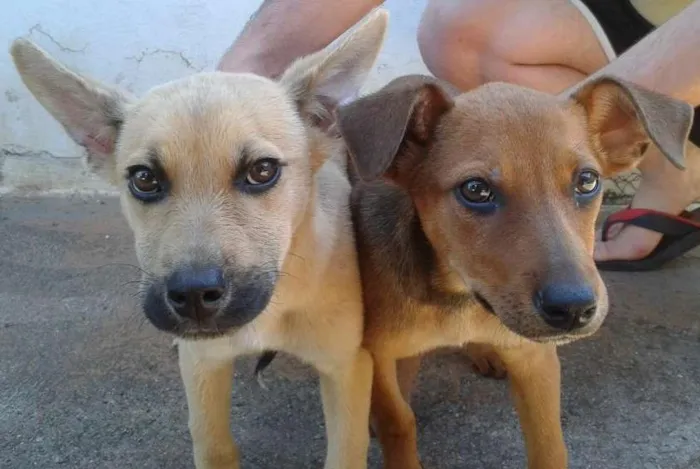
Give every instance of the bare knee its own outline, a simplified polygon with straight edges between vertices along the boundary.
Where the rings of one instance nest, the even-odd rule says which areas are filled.
[[[418,28],[417,39],[419,48],[423,61],[432,74],[464,90],[473,88],[486,81],[484,75],[484,63],[491,59],[490,45],[504,7],[511,0],[466,0],[458,2],[441,0],[429,0]]]
[[[519,75],[523,67],[556,65],[566,67],[576,71],[590,73],[605,63],[605,56],[595,36],[586,21],[568,0],[544,0],[523,2],[519,0],[429,0],[418,30],[418,44],[425,64],[434,75],[464,90],[470,89],[490,81],[506,81],[530,85],[528,78]]]

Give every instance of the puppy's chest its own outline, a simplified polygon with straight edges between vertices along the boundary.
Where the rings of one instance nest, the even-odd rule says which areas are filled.
[[[394,317],[394,331],[399,341],[409,344],[415,349],[410,353],[418,353],[440,347],[461,346],[470,342],[491,342],[491,338],[499,336],[502,332],[503,326],[498,318],[485,310],[476,301],[467,300],[451,304],[407,303],[403,310],[404,318]],[[410,316],[414,320],[407,320]]]
[[[332,325],[335,319],[349,314],[362,317],[362,297],[359,272],[353,250],[344,249],[347,253],[334,249],[331,255],[316,257],[321,251],[300,256],[286,266],[287,270],[281,276],[270,304],[263,314],[272,334],[287,337],[291,335],[303,335],[320,325]]]

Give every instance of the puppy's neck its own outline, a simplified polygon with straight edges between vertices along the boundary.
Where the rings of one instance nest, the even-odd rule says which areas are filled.
[[[469,286],[467,281],[460,276],[458,272],[453,269],[448,261],[438,258],[435,262],[435,268],[431,278],[434,288],[444,294],[451,295],[472,295],[472,290]]]
[[[342,141],[316,128],[310,128],[308,132],[309,137],[309,157],[313,174],[310,184],[309,195],[306,206],[298,224],[295,228],[287,257],[283,263],[293,270],[300,258],[304,258],[305,269],[309,268],[308,263],[318,256],[323,257],[326,250],[323,245],[332,250],[332,239],[319,239],[325,237],[318,231],[327,228],[334,234],[337,227],[329,228],[338,218],[338,211],[346,210],[349,214],[346,199],[349,199],[349,188],[339,197],[344,200],[343,206],[337,206],[336,193],[326,194],[328,186],[338,186],[338,182],[347,181],[332,181],[328,175],[331,171],[325,165],[338,165],[339,172],[333,175],[345,177],[345,169],[342,160],[338,160],[338,156],[343,156],[343,148]],[[331,205],[331,210],[323,205]],[[320,180],[323,178],[330,179],[325,181]],[[324,202],[323,198],[329,199]]]
[[[450,265],[448,259],[444,259],[438,255],[424,230],[417,210],[410,196],[402,189],[394,189],[400,194],[399,213],[403,213],[402,217],[405,224],[404,233],[400,235],[395,246],[409,257],[404,257],[403,264],[413,271],[413,276],[422,280],[417,284],[403,286],[415,292],[417,287],[424,291],[422,295],[427,302],[455,306],[471,301],[473,294],[467,283],[461,277]]]

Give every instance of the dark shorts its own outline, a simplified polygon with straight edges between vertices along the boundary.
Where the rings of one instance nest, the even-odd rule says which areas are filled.
[[[617,55],[622,54],[656,28],[648,21],[630,4],[629,0],[581,0],[595,17],[604,31],[612,47]],[[689,139],[695,146],[700,146],[700,106],[695,108],[695,116]]]

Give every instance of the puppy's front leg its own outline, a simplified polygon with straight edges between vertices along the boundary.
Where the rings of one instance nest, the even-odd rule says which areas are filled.
[[[367,465],[367,457],[369,442],[369,419],[372,378],[372,362],[370,354],[364,349],[360,349],[351,361],[327,370],[321,370],[320,375],[321,394],[326,425],[327,441],[327,453],[324,469],[365,469]]]
[[[195,465],[196,469],[239,469],[239,455],[230,431],[230,414],[233,371],[233,360],[215,361],[201,358],[196,352],[196,344],[180,343],[178,349],[180,369],[185,388],[189,413],[189,428],[193,443]]]
[[[393,357],[374,355],[374,378],[372,390],[372,416],[373,426],[381,444],[384,462],[384,469],[421,469],[418,452],[415,416],[402,391],[397,374],[397,362]],[[405,363],[410,370],[406,372],[415,376],[420,362],[411,360]],[[407,381],[404,385],[406,395],[410,394],[411,385]]]
[[[420,370],[422,358],[420,355],[407,358],[399,359],[396,364],[397,377],[403,398],[410,405],[412,393],[415,387],[415,383]]]
[[[511,389],[527,448],[528,462],[528,469],[565,469],[567,465],[567,451],[561,426],[560,402],[561,384],[560,367],[556,346],[548,344],[531,344],[519,347],[497,350],[507,370],[511,385]]]

